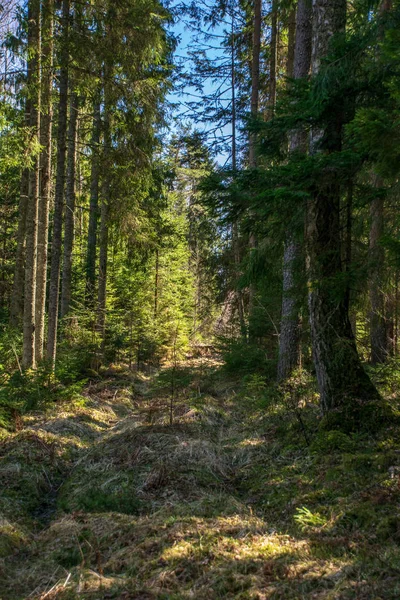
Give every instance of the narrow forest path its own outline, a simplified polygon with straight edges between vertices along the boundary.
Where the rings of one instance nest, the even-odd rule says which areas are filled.
[[[22,430],[2,440],[0,473],[4,492],[1,503],[3,516],[0,573],[0,596],[1,600],[104,599],[204,599],[397,598],[399,580],[393,552],[397,542],[385,539],[386,564],[378,562],[383,548],[364,537],[356,526],[339,528],[328,507],[339,503],[338,515],[355,509],[370,494],[368,507],[383,485],[383,476],[372,487],[369,473],[355,485],[353,470],[346,476],[340,458],[331,453],[330,474],[327,478],[326,456],[313,455],[302,440],[295,418],[276,408],[269,409],[251,394],[251,386],[238,395],[234,389],[238,384],[221,377],[212,361],[201,360],[151,376],[114,371],[110,377],[86,387],[84,401],[78,398],[73,407],[58,406],[45,414],[25,417]],[[380,579],[390,577],[387,595],[379,595]],[[172,426],[170,422],[172,387],[174,391]]]

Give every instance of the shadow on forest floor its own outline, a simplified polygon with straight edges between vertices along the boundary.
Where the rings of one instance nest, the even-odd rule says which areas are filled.
[[[399,447],[400,430],[393,426],[374,439],[364,434],[349,436],[339,432],[317,433],[318,413],[310,402],[302,410],[312,446],[306,444],[297,418],[274,398],[237,387],[218,370],[201,363],[174,373],[173,425],[169,423],[171,408],[169,390],[171,371],[152,379],[132,374],[91,385],[85,400],[73,406],[55,406],[51,412],[26,416],[22,431],[1,437],[1,496],[0,597],[4,600],[32,598],[37,599],[211,599],[396,599],[400,598]]]

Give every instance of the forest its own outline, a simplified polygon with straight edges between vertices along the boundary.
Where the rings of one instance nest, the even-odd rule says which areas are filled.
[[[398,0],[1,0],[0,5],[0,600],[399,600],[400,593],[400,5]]]

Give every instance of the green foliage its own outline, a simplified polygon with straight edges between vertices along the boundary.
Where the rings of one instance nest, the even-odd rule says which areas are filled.
[[[296,513],[294,516],[294,519],[299,526],[302,531],[303,531],[309,528],[315,528],[322,527],[327,524],[327,519],[319,513],[310,511],[307,507],[300,507],[302,508],[297,508]]]
[[[218,343],[218,348],[224,360],[224,367],[229,374],[242,376],[245,375],[260,375],[269,378],[273,378],[275,370],[276,362],[267,358],[266,352],[263,348],[256,344],[248,343],[243,339],[219,338]]]

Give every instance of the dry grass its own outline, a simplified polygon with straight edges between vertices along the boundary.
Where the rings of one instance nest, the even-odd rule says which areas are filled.
[[[55,407],[51,413],[26,418],[23,430],[3,440],[1,475],[8,489],[2,501],[3,560],[0,564],[0,596],[3,600],[102,599],[239,600],[294,599],[343,600],[398,599],[400,595],[400,536],[395,523],[400,497],[397,471],[388,469],[395,459],[400,432],[387,432],[385,441],[330,439],[331,451],[324,450],[328,441],[315,438],[313,450],[306,447],[295,419],[277,406],[266,407],[231,393],[232,383],[212,376],[206,381],[203,359],[174,402],[174,424],[169,426],[168,397],[164,389],[146,376],[112,379],[86,390],[86,401],[73,407]],[[316,411],[305,413],[306,425],[311,427]],[[346,452],[334,450],[338,443],[346,446]]]

